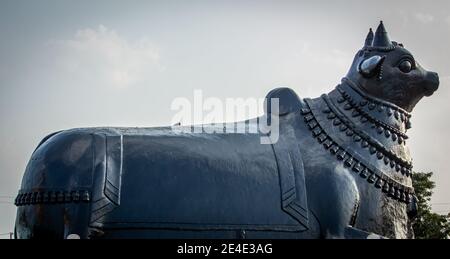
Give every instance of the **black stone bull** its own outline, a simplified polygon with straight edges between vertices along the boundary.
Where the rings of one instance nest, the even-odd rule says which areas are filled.
[[[266,115],[279,115],[279,140],[269,145],[260,144],[262,133],[185,133],[173,131],[171,127],[155,128],[99,128],[73,129],[52,134],[44,139],[35,150],[27,167],[17,199],[16,238],[65,238],[69,237],[94,238],[357,238],[384,237],[405,238],[412,237],[408,217],[415,214],[415,197],[411,182],[412,166],[405,142],[407,138],[406,131],[410,126],[410,111],[422,97],[431,95],[438,87],[438,75],[421,68],[412,55],[400,44],[390,41],[381,22],[374,36],[370,30],[364,46],[356,55],[348,74],[334,90],[315,99],[301,99],[291,90],[286,88],[274,89],[266,98],[279,98],[280,110]],[[245,122],[247,126],[254,126],[258,120],[254,119]]]

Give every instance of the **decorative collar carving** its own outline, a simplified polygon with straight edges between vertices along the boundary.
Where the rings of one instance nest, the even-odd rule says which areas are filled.
[[[310,99],[305,99],[307,106],[300,111],[313,137],[335,156],[338,160],[342,161],[345,167],[351,168],[353,172],[357,173],[369,183],[392,198],[410,204],[414,191],[413,187],[402,184],[381,170],[375,165],[370,163],[371,159],[361,155],[354,147],[353,143],[358,143],[361,149],[368,149],[370,155],[376,156],[377,160],[383,161],[385,165],[394,169],[397,173],[401,173],[405,177],[410,177],[412,173],[412,163],[398,156],[392,151],[387,149],[385,146],[359,127],[354,124],[342,111],[353,109],[352,116],[364,118],[366,122],[375,124],[378,132],[381,126],[382,131],[378,134],[384,133],[385,136],[401,144],[406,137],[401,127],[397,128],[392,122],[393,118],[399,122],[405,122],[409,115],[389,104],[384,103],[358,93],[350,92],[349,85],[344,85],[344,82],[336,88],[342,97],[337,100],[333,100],[330,96],[325,94],[321,96],[321,100],[326,105],[317,105],[318,101],[314,101]],[[368,106],[373,103],[375,107],[367,109],[371,111],[381,112],[386,111],[387,120],[383,121],[372,115],[360,107]],[[331,130],[330,125],[337,128],[339,132],[343,132],[350,139],[344,140],[336,136],[336,130]],[[402,121],[402,116],[391,116],[394,112],[402,113],[405,120]],[[391,109],[393,113],[390,116],[387,108]],[[385,107],[380,111],[377,108],[381,106]],[[361,104],[365,99],[367,103]],[[337,106],[342,104],[344,107]]]

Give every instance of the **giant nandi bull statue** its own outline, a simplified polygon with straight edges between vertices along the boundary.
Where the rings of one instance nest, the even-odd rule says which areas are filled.
[[[268,146],[260,143],[262,133],[218,134],[175,132],[171,127],[153,128],[88,128],[68,130],[52,134],[43,139],[34,152],[28,164],[16,202],[18,209],[16,223],[16,238],[65,238],[70,235],[83,238],[361,238],[381,237],[402,238],[412,237],[409,221],[416,211],[416,200],[411,180],[412,164],[405,142],[408,138],[405,131],[410,127],[410,113],[415,105],[422,97],[431,95],[439,87],[438,74],[424,70],[402,44],[390,40],[381,22],[374,35],[370,30],[362,49],[358,51],[348,73],[334,90],[315,99],[301,99],[289,88],[281,88],[271,91],[267,97],[268,103],[277,98],[279,102],[279,110],[267,109],[265,116],[278,116],[279,138]],[[245,122],[249,127],[259,121],[254,119]]]

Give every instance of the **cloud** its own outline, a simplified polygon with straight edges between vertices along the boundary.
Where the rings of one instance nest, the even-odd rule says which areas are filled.
[[[434,21],[434,16],[430,14],[422,13],[415,13],[414,16],[419,22],[426,24],[430,23]]]
[[[316,64],[320,67],[326,67],[329,69],[335,68],[339,70],[345,70],[351,65],[352,55],[346,51],[340,49],[334,48],[325,51],[321,48],[314,45],[308,42],[304,42],[299,51],[298,56]]]
[[[73,77],[86,79],[118,87],[128,87],[143,81],[148,77],[151,72],[164,70],[160,62],[160,52],[152,43],[145,39],[141,39],[136,41],[129,41],[114,31],[100,24],[96,29],[89,28],[78,30],[71,39],[57,40],[51,40],[48,44],[56,58],[58,65]]]
[[[445,18],[445,22],[450,26],[450,15]]]

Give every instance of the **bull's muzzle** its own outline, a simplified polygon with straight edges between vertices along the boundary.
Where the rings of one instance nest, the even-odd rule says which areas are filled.
[[[425,78],[425,86],[424,84],[425,90],[425,96],[430,96],[438,89],[439,83],[439,78],[438,73],[434,72],[427,72],[427,74]]]

